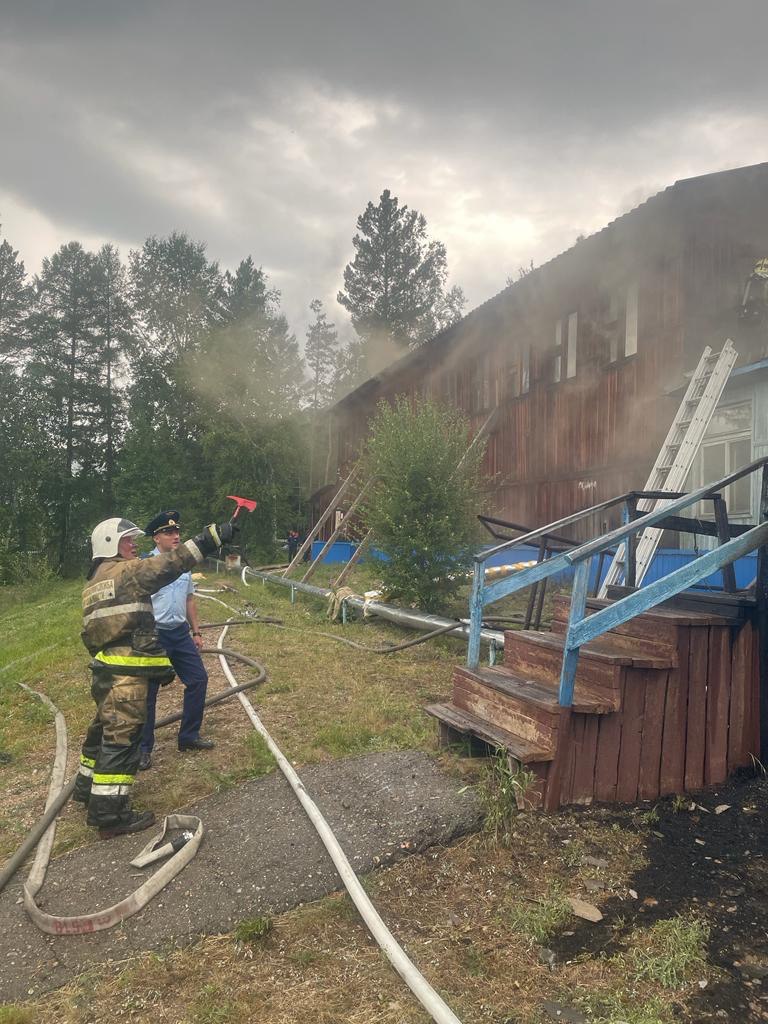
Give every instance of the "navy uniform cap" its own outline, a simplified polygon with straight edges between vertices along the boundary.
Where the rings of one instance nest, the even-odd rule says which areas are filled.
[[[169,528],[181,528],[180,517],[178,510],[165,510],[157,514],[150,520],[145,529],[145,532],[149,537],[160,531]]]

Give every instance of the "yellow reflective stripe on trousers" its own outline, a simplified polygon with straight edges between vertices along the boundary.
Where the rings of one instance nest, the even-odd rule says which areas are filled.
[[[134,776],[122,774],[101,774],[93,773],[93,781],[94,785],[132,785],[134,781]]]
[[[92,758],[87,757],[81,753],[80,758],[80,764],[91,768],[95,768],[96,760]]]
[[[95,655],[95,660],[99,661],[107,665],[115,666],[138,667],[171,667],[170,659],[166,656],[144,656],[122,655],[108,655],[101,651]]]

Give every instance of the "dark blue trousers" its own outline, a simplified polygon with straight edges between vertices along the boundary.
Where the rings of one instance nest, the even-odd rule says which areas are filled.
[[[167,629],[157,628],[159,639],[184,687],[183,709],[178,738],[180,745],[198,738],[202,721],[208,680],[208,676],[200,655],[195,645],[186,624]],[[156,716],[156,701],[160,686],[150,679],[147,697],[147,713],[140,744],[142,752],[150,752],[154,745],[154,728]]]

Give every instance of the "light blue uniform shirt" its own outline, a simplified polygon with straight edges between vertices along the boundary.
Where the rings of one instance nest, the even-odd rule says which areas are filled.
[[[152,595],[152,601],[155,620],[158,627],[168,629],[188,624],[187,613],[187,597],[194,593],[194,584],[190,572],[185,572],[174,581]],[[150,553],[154,556],[161,553],[157,547]]]

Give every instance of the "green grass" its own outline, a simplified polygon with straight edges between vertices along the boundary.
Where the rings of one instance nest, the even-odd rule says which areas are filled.
[[[670,1007],[669,1001],[660,997],[642,998],[635,993],[619,992],[618,993],[600,994],[581,997],[578,1001],[579,1006],[587,1013],[590,1024],[673,1024],[678,1019]]]
[[[499,749],[488,763],[480,791],[485,811],[485,829],[495,842],[506,844],[509,840],[511,834],[513,821],[520,807],[524,805],[536,779],[532,773],[510,759],[504,750]]]
[[[80,597],[83,581],[63,581],[54,579],[47,583],[43,593],[36,587],[0,587],[0,634],[3,638],[3,659],[0,665],[0,749],[16,760],[53,742],[53,722],[50,714],[39,701],[19,688],[18,683],[22,682],[47,694],[64,714],[71,729],[84,729],[92,709],[86,666],[87,656],[80,639],[81,613]]]
[[[15,1006],[11,1004],[0,1005],[0,1024],[32,1024],[35,1020],[35,1015],[33,1011],[19,1006]]]
[[[709,935],[709,927],[703,919],[695,915],[681,916],[658,921],[647,930],[635,934],[631,947],[622,957],[637,982],[645,980],[656,982],[667,988],[677,989],[690,980],[694,973],[703,969],[706,962],[706,945]]]
[[[234,937],[237,942],[253,945],[258,944],[272,931],[273,925],[272,918],[265,916],[257,916],[257,917],[239,922],[234,931]]]
[[[236,1006],[219,986],[214,984],[205,987],[190,1008],[190,1024],[228,1024],[238,1019],[238,1015]]]
[[[572,916],[572,909],[559,889],[554,888],[549,894],[540,900],[516,903],[507,911],[506,918],[508,924],[516,931],[524,935],[533,943],[543,945],[563,928]]]

